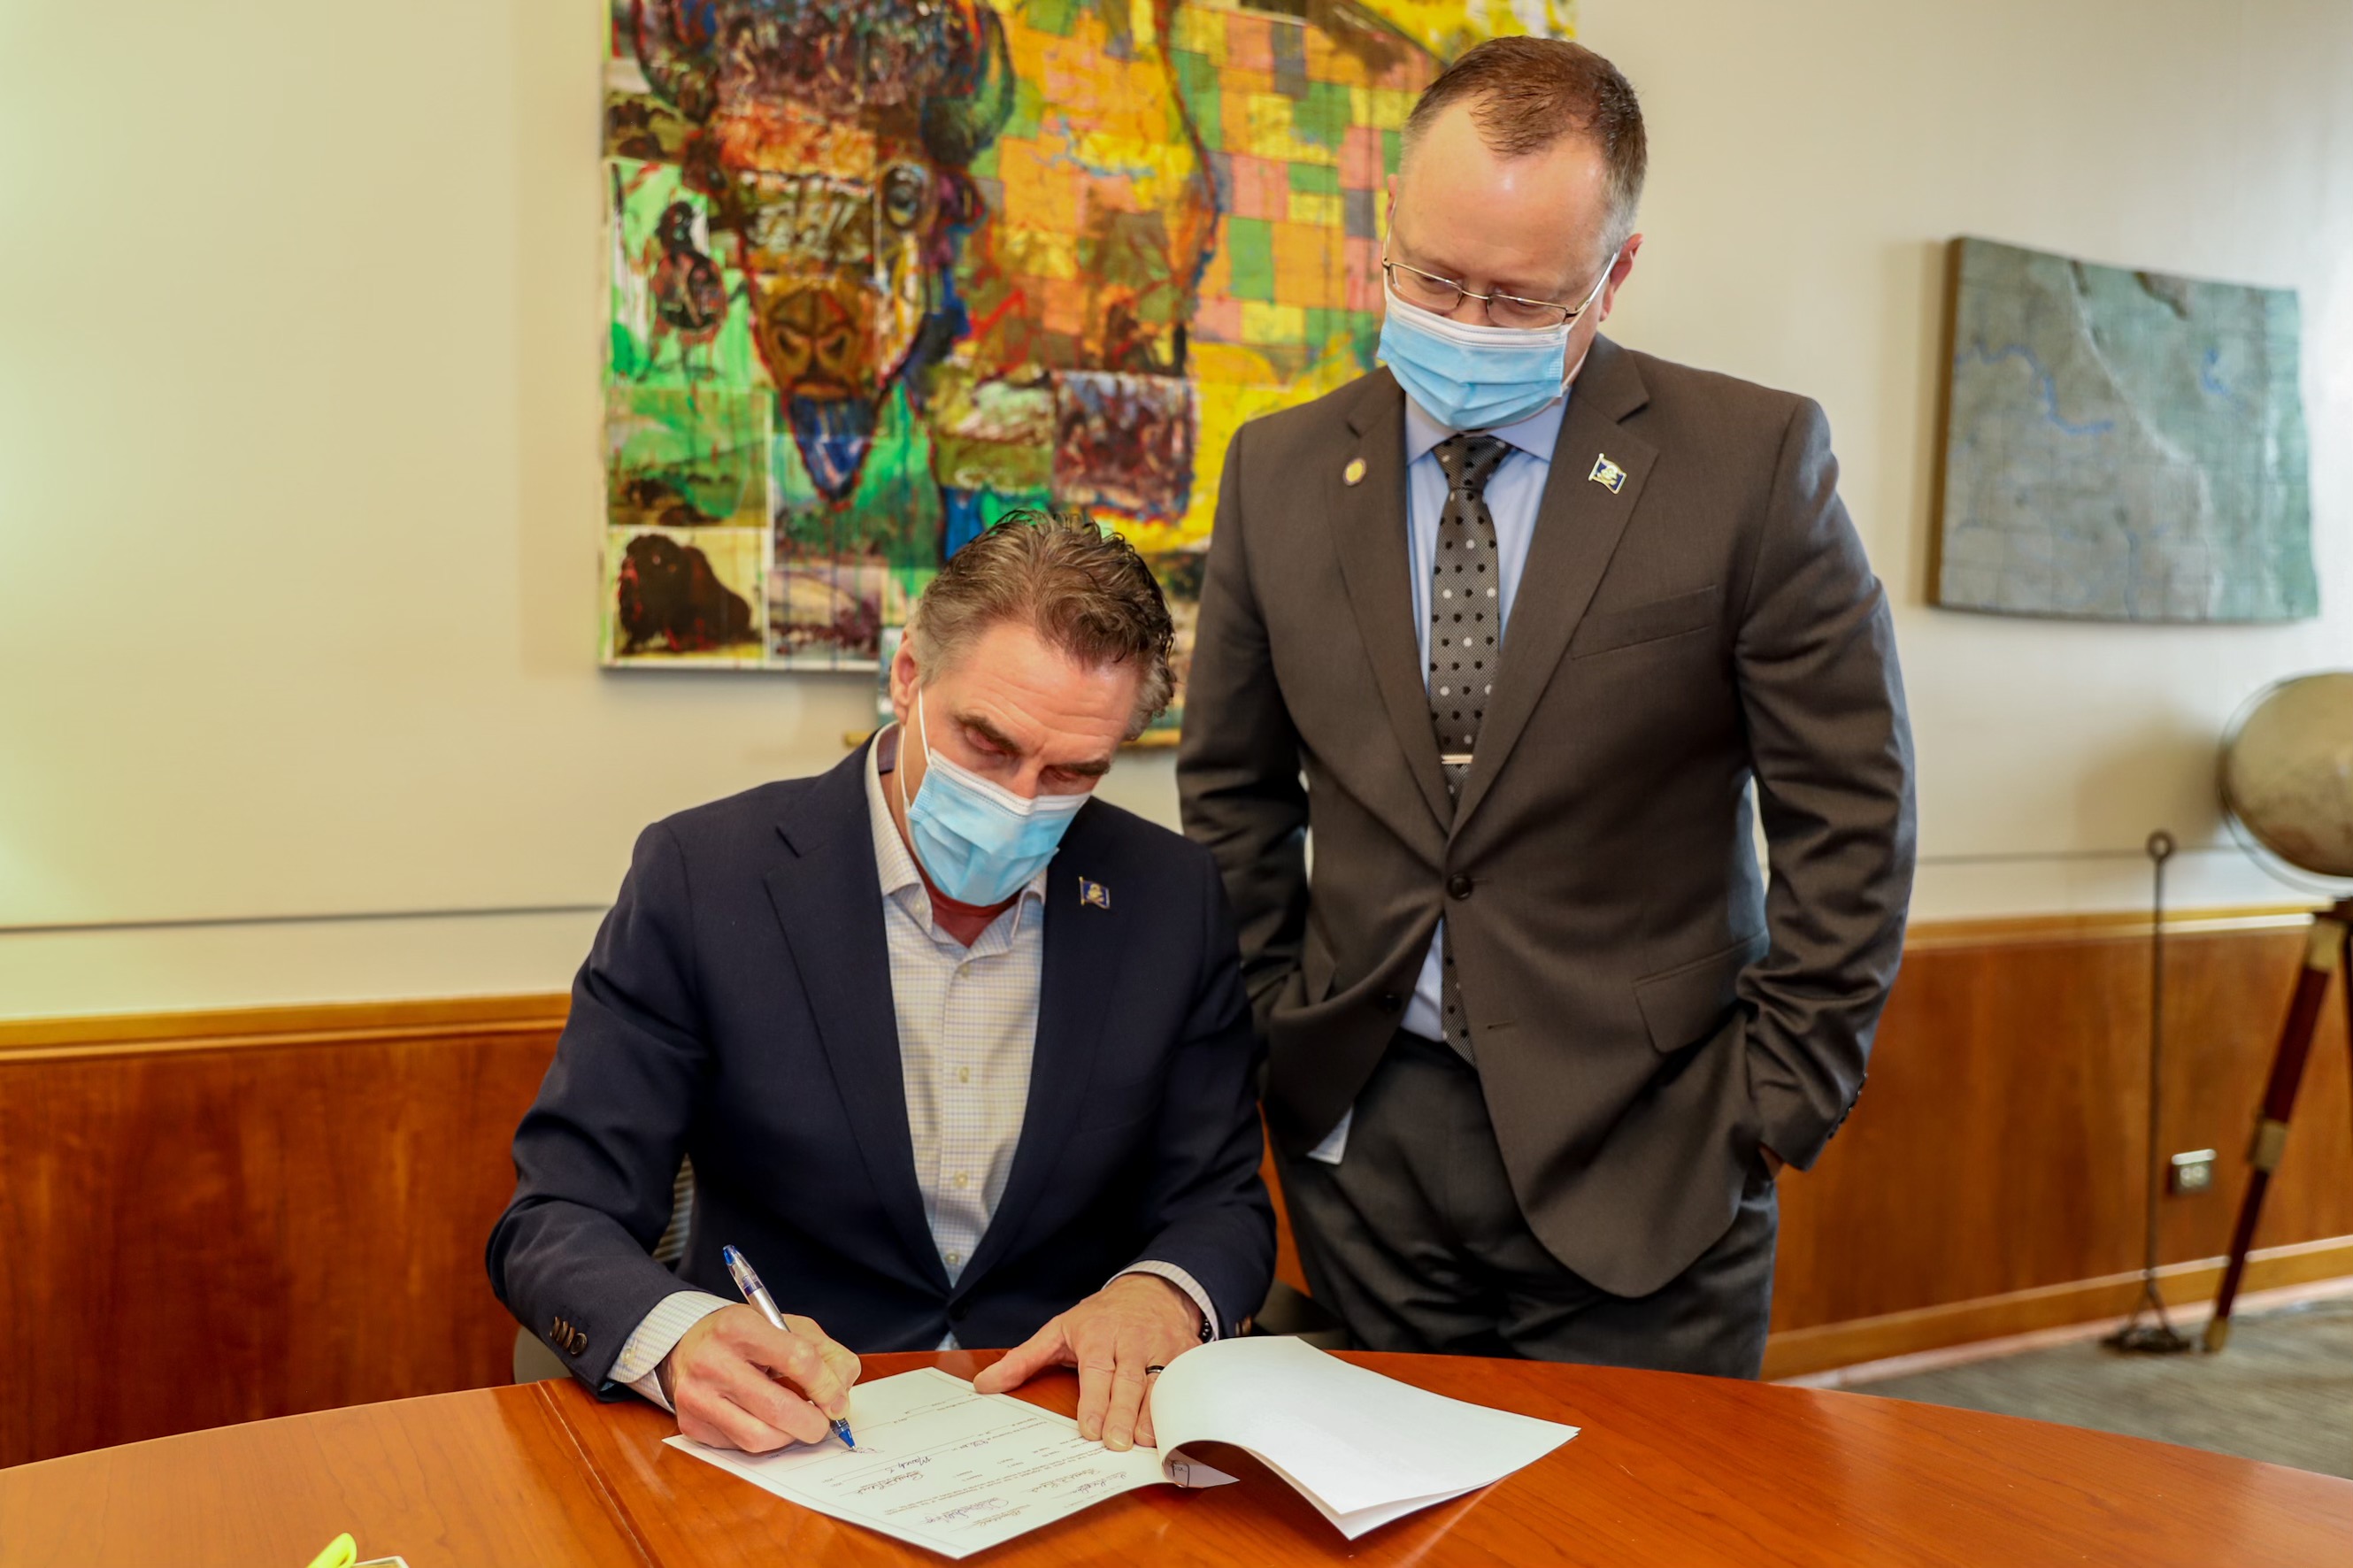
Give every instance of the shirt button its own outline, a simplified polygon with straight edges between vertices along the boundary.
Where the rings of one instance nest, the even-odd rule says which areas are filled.
[[[962,1256],[960,1252],[951,1251],[945,1255],[945,1262],[951,1267],[957,1267],[961,1265]]]
[[[960,1067],[957,1070],[957,1079],[959,1083],[969,1083],[971,1079],[971,1069],[967,1067]]]
[[[953,1178],[955,1186],[960,1190],[968,1186],[969,1177],[967,1173],[959,1172]]]

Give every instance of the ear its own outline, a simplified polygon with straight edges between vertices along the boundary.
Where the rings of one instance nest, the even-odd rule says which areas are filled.
[[[895,718],[902,725],[908,723],[912,716],[917,690],[921,684],[921,672],[912,650],[912,639],[902,637],[892,661],[890,677],[891,699]]]
[[[1637,233],[1629,237],[1614,263],[1609,282],[1605,286],[1599,308],[1598,321],[1606,321],[1611,311],[1619,290],[1630,276],[1645,237]]]

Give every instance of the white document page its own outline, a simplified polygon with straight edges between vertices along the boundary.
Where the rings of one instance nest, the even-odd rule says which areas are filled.
[[[1155,1434],[1166,1452],[1192,1441],[1223,1441],[1241,1447],[1281,1474],[1350,1540],[1396,1518],[1491,1484],[1542,1458],[1577,1436],[1578,1428],[1443,1397],[1327,1355],[1294,1338],[1227,1339],[1189,1351],[1160,1374],[1151,1398]]]
[[[1234,1479],[1204,1465],[1176,1458],[1164,1474],[1162,1452],[1142,1447],[1119,1454],[1079,1436],[1076,1422],[1010,1396],[976,1394],[965,1380],[930,1367],[853,1386],[848,1417],[859,1445],[853,1451],[833,1438],[759,1457],[708,1447],[674,1436],[667,1443],[815,1511],[870,1528],[953,1558],[961,1558],[1083,1510],[1108,1497],[1167,1479],[1192,1486],[1219,1485]]]

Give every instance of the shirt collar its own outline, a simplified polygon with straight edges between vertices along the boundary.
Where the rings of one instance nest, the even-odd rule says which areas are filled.
[[[882,778],[886,757],[894,770],[902,731],[895,722],[878,732],[870,747],[865,775],[871,829],[881,892],[885,898],[895,898],[910,887],[917,896],[902,901],[916,911],[927,931],[931,928],[930,897],[914,859],[892,815]],[[1010,913],[1026,920],[1028,910],[1044,903],[1049,873],[1041,870],[1025,888]]]
[[[1512,425],[1484,432],[1547,464],[1551,460],[1569,397],[1573,392],[1573,383],[1562,395],[1534,414]],[[1409,464],[1419,460],[1443,440],[1457,433],[1443,426],[1428,415],[1409,394],[1405,400],[1406,458]]]

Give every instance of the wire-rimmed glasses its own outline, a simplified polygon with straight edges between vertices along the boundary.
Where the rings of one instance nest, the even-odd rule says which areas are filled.
[[[1519,330],[1551,330],[1573,321],[1592,305],[1615,267],[1615,253],[1583,301],[1574,306],[1499,293],[1478,294],[1452,279],[1441,278],[1384,257],[1381,263],[1390,289],[1409,303],[1438,315],[1451,315],[1466,298],[1482,303],[1490,324]]]

